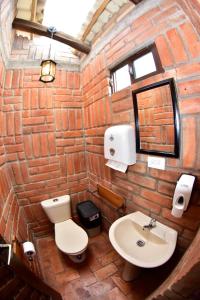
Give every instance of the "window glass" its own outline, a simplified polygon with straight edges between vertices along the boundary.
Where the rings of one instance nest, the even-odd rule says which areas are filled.
[[[136,79],[146,75],[152,73],[156,71],[156,67],[154,59],[152,52],[150,52],[133,61],[134,70]]]
[[[142,49],[131,56],[122,61],[117,65],[110,70],[111,74],[111,82],[110,80],[111,92],[114,93],[125,88],[138,81],[149,77],[156,74],[162,73],[165,71],[162,66],[158,52],[155,44],[153,44],[143,49]]]
[[[131,85],[131,81],[129,71],[128,64],[119,69],[113,74],[114,76],[114,91],[116,92],[123,89],[123,88],[127,87]]]

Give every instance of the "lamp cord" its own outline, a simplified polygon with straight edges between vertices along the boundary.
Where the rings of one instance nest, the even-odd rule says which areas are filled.
[[[50,27],[48,27],[47,30],[50,34],[50,39],[53,39],[54,34],[57,32],[56,28],[52,26]],[[49,50],[48,57],[50,60],[51,56],[50,58],[51,52],[51,42],[50,40],[50,45]]]

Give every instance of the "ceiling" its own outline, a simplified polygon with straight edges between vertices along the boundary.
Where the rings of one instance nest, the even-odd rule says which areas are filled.
[[[17,17],[20,18],[28,20],[35,21],[39,23],[42,23],[43,19],[44,8],[45,6],[46,0],[18,0],[17,3]]]
[[[62,26],[61,31],[78,38],[86,42],[91,43],[93,39],[103,28],[106,23],[116,14],[117,14],[122,7],[129,5],[135,5],[128,0],[93,0],[93,6],[91,3],[88,7],[88,10],[81,8],[80,6],[78,10],[73,10],[74,6],[71,1],[64,0],[63,2],[65,6],[63,9],[66,13],[66,17],[62,12],[62,8],[57,6],[58,2],[54,0],[17,0],[17,13],[16,17],[31,21],[37,22],[43,24],[43,21],[45,13],[45,4],[47,8],[50,1],[51,6],[53,11],[53,15],[50,12],[50,21],[46,20],[44,25],[49,26],[56,26],[56,24],[52,24],[52,21],[53,16],[56,18],[59,20],[60,14],[66,21],[62,22],[66,27]],[[17,31],[18,35],[21,35],[31,37],[30,33],[24,33]],[[78,11],[85,15],[81,17],[77,15]],[[73,0],[77,2],[77,6],[79,1],[83,2],[83,0]],[[72,23],[67,22],[70,16],[71,12],[71,17],[70,22]],[[67,27],[67,24],[72,24],[72,26]],[[70,12],[68,16],[66,12]],[[74,27],[77,27],[75,32]],[[86,0],[87,2],[92,0]],[[51,5],[55,4],[55,7]],[[57,13],[58,17],[56,17]]]

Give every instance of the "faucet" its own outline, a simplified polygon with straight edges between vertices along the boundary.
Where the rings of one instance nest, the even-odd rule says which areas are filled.
[[[156,227],[156,219],[152,218],[151,219],[148,225],[144,225],[143,228],[143,230],[146,228],[150,229],[149,230],[155,227]]]

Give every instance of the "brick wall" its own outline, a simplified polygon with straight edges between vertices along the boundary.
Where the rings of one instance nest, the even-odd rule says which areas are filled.
[[[15,14],[16,4],[17,1],[16,0],[12,1],[8,0],[2,0],[0,3],[0,25],[1,23],[0,30],[0,42],[1,40],[0,46],[1,54],[3,55],[4,61],[6,58],[6,61],[9,57],[11,51],[13,40],[12,22],[14,18]]]
[[[36,233],[34,235],[43,234],[51,228],[49,223],[39,203],[43,200],[65,194],[71,194],[74,209],[76,202],[86,198],[87,184],[85,158],[85,146],[83,136],[82,95],[80,88],[80,74],[76,72],[57,71],[56,79],[53,83],[45,85],[38,80],[39,76],[39,69],[27,69],[25,70],[7,70],[5,76],[3,98],[4,104],[5,118],[3,130],[3,137],[8,170],[20,207],[23,207],[28,225],[29,231]]]
[[[80,86],[80,76],[78,72],[64,71],[58,71],[56,81],[44,89],[44,85],[38,82],[39,70],[33,69],[20,69],[24,65],[30,64],[39,66],[39,61],[47,55],[46,44],[44,50],[39,38],[31,42],[20,37],[13,42],[12,22],[15,12],[16,1],[5,0],[0,3],[0,52],[2,56],[0,63],[0,185],[1,192],[0,199],[0,234],[9,242],[16,236],[19,241],[32,240],[36,236],[47,233],[53,228],[40,207],[40,201],[52,197],[70,193],[73,201],[73,211],[77,202],[85,199],[87,183],[85,161],[85,147],[83,137],[82,101]],[[52,50],[55,59],[74,71],[79,69],[79,59],[69,51],[68,46],[57,43]],[[38,271],[36,259],[33,268]],[[1,61],[5,61],[7,71]],[[13,65],[18,69],[11,69]],[[59,44],[59,52],[57,48]]]
[[[12,45],[11,53],[9,59],[10,65],[20,61],[21,63],[32,66],[37,64],[38,66],[43,59],[47,59],[49,54],[50,44],[51,42],[51,59],[55,59],[57,64],[68,65],[77,69],[79,69],[79,58],[73,53],[72,48],[66,45],[61,43],[54,40],[52,41],[48,38],[36,36],[31,40],[26,37],[19,36],[15,36],[14,41]]]
[[[4,83],[6,75],[6,72],[1,55],[0,58],[0,192],[0,233],[7,242],[11,242],[15,237],[20,241],[24,241],[32,238],[29,236],[27,224],[27,218],[23,207],[19,205],[14,189],[11,178],[8,166],[5,145],[5,139],[9,140],[9,136],[6,136],[5,131],[5,126],[10,127],[9,132],[11,132],[11,128],[12,124],[10,121],[10,117],[6,118],[7,111],[8,107],[5,103],[4,98],[5,91],[4,88]]]
[[[187,248],[194,236],[200,223],[200,208],[199,203],[200,173],[199,130],[200,122],[199,79],[200,71],[199,64],[200,42],[198,33],[190,14],[186,15],[185,1],[166,1],[157,2],[149,1],[152,5],[148,12],[142,13],[142,3],[136,16],[130,17],[131,13],[124,22],[125,26],[118,25],[121,31],[102,39],[102,44],[97,46],[83,64],[83,82],[85,129],[88,172],[91,197],[96,201],[103,211],[106,227],[119,216],[104,200],[99,198],[96,192],[96,184],[101,183],[123,196],[126,200],[127,212],[140,210],[179,231],[179,238],[178,243],[181,248]],[[166,158],[166,171],[147,168],[147,155],[137,155],[137,163],[129,168],[126,174],[112,170],[105,166],[105,160],[103,154],[103,136],[106,128],[112,125],[124,123],[134,124],[133,107],[131,91],[144,86],[170,77],[174,78],[176,83],[181,117],[181,148],[180,159]],[[135,51],[144,47],[152,42],[156,43],[165,72],[134,84],[131,87],[109,96],[108,92],[109,88],[108,83],[109,74],[108,69],[115,64]],[[171,215],[172,198],[176,182],[181,173],[190,173],[197,176],[196,182],[189,207],[181,219],[176,218]]]
[[[0,233],[6,241],[10,242],[16,236],[20,239],[24,240],[27,239],[27,228],[22,209],[20,209],[14,192],[6,163],[6,156],[4,144],[4,132],[3,132],[5,117],[5,113],[3,97],[3,85],[5,74],[5,68],[0,55],[0,192]]]

